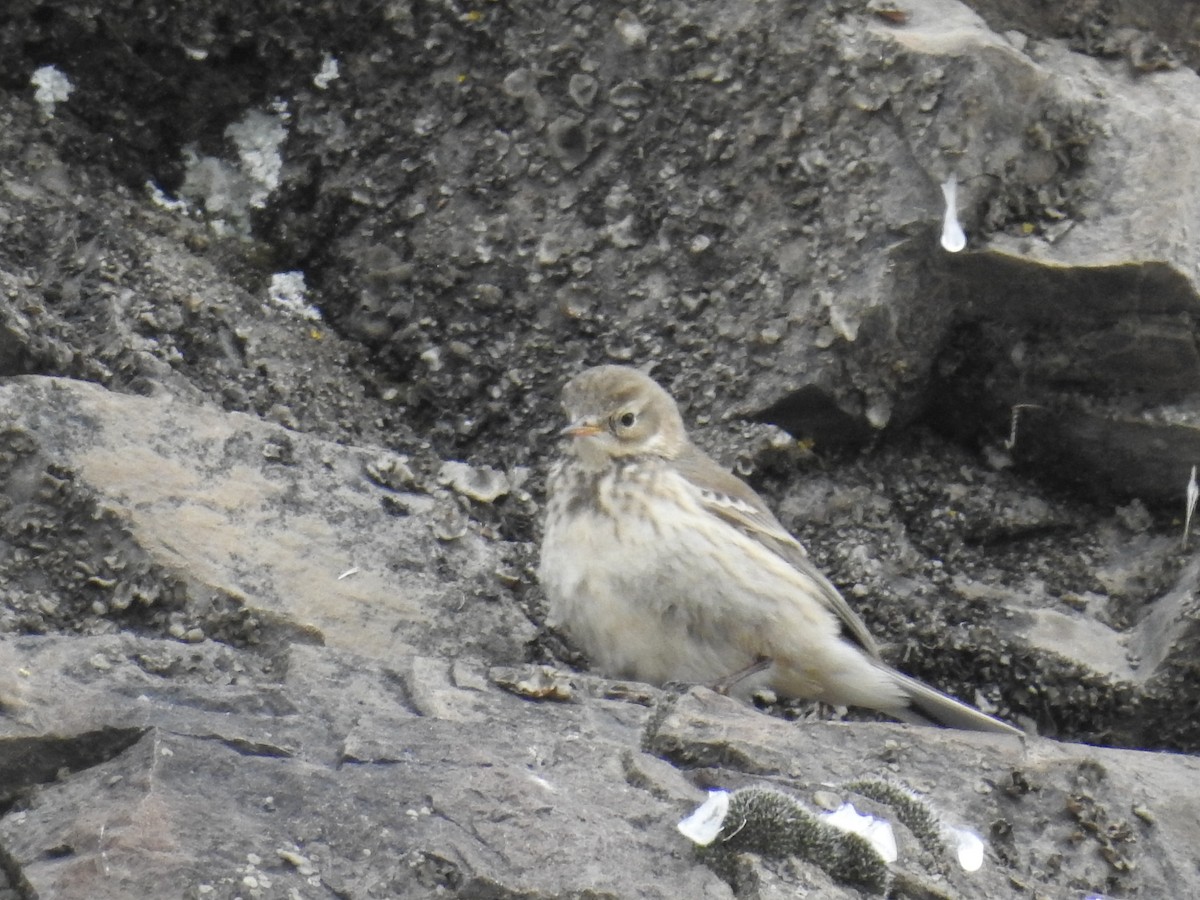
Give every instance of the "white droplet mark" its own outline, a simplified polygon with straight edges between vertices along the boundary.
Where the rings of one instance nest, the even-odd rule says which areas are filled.
[[[984,855],[984,844],[981,838],[970,830],[954,827],[948,827],[947,830],[954,843],[957,856],[960,865],[965,871],[972,872],[979,870],[982,866]]]
[[[946,206],[941,239],[941,245],[947,252],[956,253],[964,249],[966,245],[966,236],[958,220],[956,199],[957,191],[957,179],[953,175],[940,185]]]

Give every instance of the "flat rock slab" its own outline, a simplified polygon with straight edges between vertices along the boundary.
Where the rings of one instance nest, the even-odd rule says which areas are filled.
[[[368,467],[381,461],[386,469],[392,460],[384,451],[342,446],[299,434],[250,416],[186,402],[163,393],[152,398],[118,394],[84,382],[23,376],[0,384],[0,412],[6,448],[16,447],[7,477],[13,517],[47,490],[45,472],[87,494],[95,509],[128,535],[129,551],[181,583],[193,612],[216,593],[308,638],[385,660],[424,654],[452,657],[476,652],[494,661],[520,661],[534,629],[513,604],[493,602],[507,591],[496,576],[503,564],[503,546],[472,531],[460,501],[445,491],[427,492],[421,484],[388,488],[367,478]],[[94,578],[78,588],[101,610],[115,615],[124,575],[94,540],[55,559],[56,567],[88,567]],[[447,517],[462,524],[447,533]]]
[[[45,781],[0,823],[0,841],[37,896],[58,898],[151,897],[430,896],[567,896],[593,890],[599,895],[655,897],[729,897],[729,888],[695,860],[672,828],[679,811],[700,796],[674,770],[637,749],[648,708],[618,701],[536,705],[490,685],[484,673],[440,663],[392,668],[333,649],[296,645],[268,673],[249,656],[212,643],[197,646],[126,636],[89,638],[5,638],[0,644],[5,671],[19,673],[2,698],[7,715],[0,721],[0,771],[30,771],[21,762],[54,748],[57,771],[42,771]],[[100,744],[103,734],[125,738]],[[440,695],[441,705],[420,699]]]
[[[533,702],[510,689],[512,672],[421,657],[392,666],[332,648],[297,645],[270,659],[210,642],[195,645],[128,635],[92,637],[4,637],[1,642],[0,772],[26,778],[0,824],[0,843],[31,896],[62,898],[372,896],[731,898],[757,883],[760,896],[862,896],[827,859],[739,852],[728,866],[707,865],[674,826],[702,801],[705,788],[783,791],[815,811],[842,800],[894,824],[900,856],[889,869],[896,897],[1009,897],[1017,889],[1055,897],[1088,890],[1116,896],[1189,896],[1200,890],[1191,852],[1200,836],[1200,802],[1194,792],[1200,762],[1192,758],[886,724],[788,723],[701,688],[679,696],[592,678],[562,676],[562,702]],[[957,867],[952,847],[921,844],[918,829],[856,781],[910,788],[935,820],[975,832],[986,844],[982,869],[973,873]]]
[[[913,788],[941,822],[977,833],[988,845],[983,869],[969,873],[947,862],[954,855],[948,846],[940,859],[921,855],[911,834],[900,828],[897,883],[928,886],[932,892],[915,896],[958,897],[1067,896],[1077,892],[1114,896],[1189,896],[1200,890],[1193,849],[1200,838],[1200,799],[1193,787],[1200,774],[1200,759],[1173,754],[1118,750],[1037,739],[1009,738],[899,725],[795,724],[750,713],[745,707],[706,691],[692,691],[657,720],[647,748],[677,765],[693,769],[696,780],[724,788],[781,787],[815,806],[823,792],[896,822],[896,810],[877,810],[854,782],[879,781]]]

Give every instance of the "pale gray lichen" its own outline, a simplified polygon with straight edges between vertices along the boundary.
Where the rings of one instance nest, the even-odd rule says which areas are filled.
[[[179,189],[180,197],[203,207],[210,220],[210,225],[219,233],[250,236],[253,210],[265,207],[271,195],[281,184],[283,166],[282,149],[288,135],[286,127],[289,117],[285,106],[277,105],[268,112],[252,109],[225,129],[225,136],[237,150],[237,162],[201,154],[195,146],[184,146],[184,180]]]
[[[68,77],[60,70],[52,65],[46,65],[35,70],[30,79],[32,85],[35,89],[35,101],[47,118],[53,118],[57,104],[68,100],[70,95],[74,90],[74,86]]]
[[[273,305],[297,317],[314,322],[321,321],[322,316],[319,310],[308,302],[308,289],[303,271],[290,271],[272,274],[268,290],[268,298]]]

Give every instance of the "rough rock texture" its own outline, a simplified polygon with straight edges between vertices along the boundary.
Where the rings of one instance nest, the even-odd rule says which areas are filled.
[[[778,811],[751,823],[754,852],[730,838],[699,855],[673,827],[712,787],[780,789],[816,810],[839,798],[898,821],[861,781],[902,782],[942,819],[986,840],[985,867],[971,874],[905,824],[888,889],[899,897],[1200,895],[1195,868],[1200,691],[1200,538],[1184,534],[1186,481],[1200,459],[1197,216],[1200,199],[1196,3],[873,0],[806,3],[224,2],[10,0],[0,12],[0,839],[0,897],[679,897],[861,896],[865,886],[831,856],[771,855]],[[547,629],[531,570],[561,380],[585,363],[645,363],[678,396],[702,443],[758,486],[867,621],[895,665],[1041,734],[1025,743],[876,723],[765,699],[759,711],[699,690],[679,695],[569,673],[585,661]],[[956,177],[964,252],[941,250],[942,183]]]
[[[542,707],[499,691],[475,665],[409,656],[396,668],[339,650],[295,645],[250,670],[241,665],[239,654],[212,642],[196,647],[131,636],[91,638],[23,638],[5,644],[5,670],[26,672],[6,703],[4,770],[15,769],[14,750],[45,760],[41,770],[19,766],[26,782],[44,782],[3,825],[6,853],[40,897],[140,896],[187,896],[257,896],[432,896],[449,887],[469,896],[568,895],[588,890],[652,897],[729,896],[724,884],[643,823],[666,824],[694,790],[675,770],[635,749],[645,708],[618,703]],[[648,772],[660,794],[631,785],[627,772]],[[618,869],[600,863],[617,850],[637,859]],[[197,805],[216,788],[223,802]]]
[[[259,641],[258,629],[275,626],[378,658],[471,653],[501,662],[518,662],[535,630],[508,596],[504,558],[509,548],[472,532],[458,497],[435,487],[429,494],[402,458],[332,444],[241,414],[194,406],[163,393],[151,398],[118,394],[83,382],[16,377],[0,387],[0,416],[6,421],[5,500],[6,539],[19,548],[3,567],[16,583],[42,580],[41,590],[5,610],[19,629],[105,631],[111,626],[137,625],[195,642],[209,637],[208,622],[232,615],[232,640]],[[475,623],[470,636],[454,623],[460,615]],[[99,564],[82,562],[100,551]],[[159,583],[171,586],[165,597],[157,590]]]
[[[295,645],[249,668],[238,653],[213,641],[197,646],[127,635],[86,638],[22,637],[3,644],[4,671],[19,673],[5,695],[0,761],[9,792],[33,786],[0,825],[7,862],[38,896],[404,896],[568,896],[697,897],[762,896],[762,883],[776,877],[827,896],[853,896],[842,872],[764,855],[743,856],[725,876],[700,863],[672,825],[702,797],[697,785],[774,786],[815,804],[850,798],[863,810],[886,816],[889,804],[870,800],[861,780],[906,783],[938,818],[981,834],[991,845],[985,869],[963,873],[937,835],[898,828],[902,859],[892,877],[900,896],[1004,897],[1015,882],[1027,895],[1057,896],[1085,884],[1122,897],[1130,886],[1161,896],[1190,883],[1197,830],[1193,798],[1163,788],[1200,776],[1200,763],[1188,758],[928,730],[918,741],[902,726],[862,723],[795,726],[700,689],[681,697],[652,692],[653,708],[594,679],[577,679],[575,703],[537,703],[502,690],[476,665],[415,657],[401,669],[334,649]],[[216,788],[222,802],[202,802]]]

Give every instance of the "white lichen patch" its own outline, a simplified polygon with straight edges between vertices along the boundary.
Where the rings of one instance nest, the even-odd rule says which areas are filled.
[[[489,466],[474,466],[458,461],[445,461],[439,471],[439,481],[465,497],[484,503],[491,503],[510,491],[510,483],[504,473]]]
[[[271,303],[294,315],[310,321],[321,321],[321,312],[309,303],[304,273],[299,271],[291,271],[273,274],[268,290],[268,297]]]
[[[179,192],[182,197],[202,206],[218,233],[247,236],[250,232],[252,210],[266,207],[271,194],[281,183],[283,164],[281,149],[287,137],[286,122],[288,115],[286,108],[281,106],[270,111],[250,110],[243,118],[225,128],[225,135],[238,153],[236,162],[217,157],[201,155],[191,146],[184,148],[184,181]]]
[[[252,207],[260,208],[266,205],[269,195],[280,185],[283,161],[280,149],[288,136],[281,115],[262,112],[258,110],[250,110],[242,119],[228,126],[224,134],[232,141],[237,151],[241,170],[255,186],[248,201]]]
[[[321,68],[313,78],[313,82],[314,86],[321,90],[327,89],[329,85],[340,77],[340,70],[338,60],[330,54],[326,53],[323,58]]]
[[[34,99],[48,119],[54,116],[56,104],[68,100],[75,87],[64,73],[53,65],[45,65],[34,71],[31,77],[31,83],[35,89]]]

